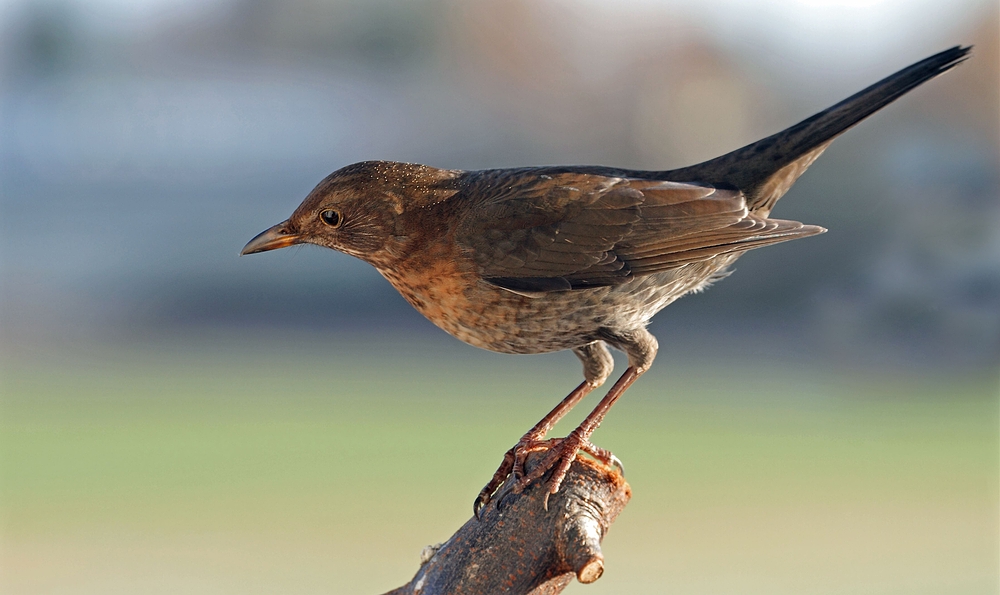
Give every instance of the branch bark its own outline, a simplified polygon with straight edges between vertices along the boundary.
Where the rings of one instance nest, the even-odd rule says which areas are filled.
[[[572,465],[560,490],[549,498],[547,512],[542,505],[545,493],[544,481],[536,482],[520,493],[514,493],[512,480],[508,479],[484,510],[481,521],[472,517],[445,543],[425,549],[419,569],[411,582],[385,595],[487,595],[495,593],[534,595],[553,595],[561,592],[575,577],[584,584],[596,581],[604,571],[604,559],[600,546],[603,536],[630,499],[631,489],[618,469],[579,455]],[[546,451],[530,454],[526,464],[527,471],[543,457]]]

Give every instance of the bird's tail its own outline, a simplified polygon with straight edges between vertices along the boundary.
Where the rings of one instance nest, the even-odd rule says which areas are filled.
[[[785,130],[722,156],[696,165],[666,172],[664,178],[676,181],[698,181],[734,185],[746,195],[750,210],[766,215],[778,199],[836,137],[859,122],[921,84],[950,69],[967,59],[971,47],[956,46],[925,59],[899,71],[833,106]]]

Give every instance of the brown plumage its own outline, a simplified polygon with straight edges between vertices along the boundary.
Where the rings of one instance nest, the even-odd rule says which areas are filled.
[[[956,47],[914,64],[834,106],[775,135],[699,165],[668,171],[640,171],[588,166],[565,166],[473,171],[443,170],[421,165],[376,161],[353,164],[329,175],[310,194],[288,219],[257,236],[242,250],[244,255],[307,242],[345,252],[371,263],[419,311],[444,330],[471,345],[506,353],[538,353],[572,348],[583,364],[585,380],[506,454],[503,462],[474,505],[477,515],[510,472],[519,477],[521,487],[555,467],[548,482],[553,494],[579,449],[610,462],[614,456],[588,441],[608,410],[634,380],[650,367],[657,351],[656,339],[645,329],[652,316],[669,303],[724,276],[727,267],[747,250],[824,232],[821,227],[768,217],[775,203],[836,136],[915,87],[965,60],[969,49]],[[614,367],[608,344],[627,353],[630,366],[585,421],[563,440],[543,441],[546,432],[578,401],[606,380]],[[522,464],[528,451],[552,446],[547,462],[524,478]]]

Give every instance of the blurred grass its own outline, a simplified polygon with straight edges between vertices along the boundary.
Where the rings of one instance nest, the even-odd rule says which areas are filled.
[[[470,514],[472,500],[512,442],[577,382],[578,364],[569,354],[520,358],[478,352],[464,346],[346,339],[336,345],[283,338],[277,348],[255,347],[261,340],[192,347],[184,343],[11,358],[5,367],[0,428],[2,527],[0,591],[7,593],[381,593],[405,582],[415,573],[421,547],[446,539]],[[998,589],[998,378],[847,373],[730,361],[714,368],[662,358],[613,411],[594,439],[624,459],[635,497],[604,541],[608,571],[594,586],[570,586],[579,593],[996,593]],[[565,433],[596,401],[595,395],[556,430]]]

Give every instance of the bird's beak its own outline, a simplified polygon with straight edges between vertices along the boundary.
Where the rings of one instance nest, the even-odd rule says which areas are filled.
[[[251,239],[242,250],[240,254],[245,255],[257,253],[282,248],[304,242],[301,235],[289,232],[287,228],[289,221],[285,221],[268,229]]]

